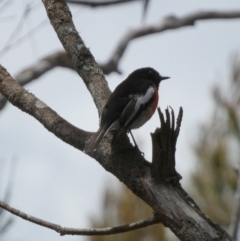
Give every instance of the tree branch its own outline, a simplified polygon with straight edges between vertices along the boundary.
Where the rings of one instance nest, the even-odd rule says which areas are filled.
[[[141,1],[139,0],[121,0],[105,1],[90,1],[74,0],[65,0],[69,3],[77,4],[79,5],[83,5],[91,7],[104,7],[113,5],[117,5],[126,3],[130,3],[136,1]]]
[[[114,52],[107,62],[99,65],[102,70],[104,74],[109,74],[113,72],[121,73],[118,66],[121,59],[129,44],[132,40],[152,34],[159,33],[170,30],[190,26],[194,26],[195,22],[200,20],[223,19],[231,19],[240,18],[240,11],[222,12],[208,11],[210,12],[198,12],[189,14],[181,18],[174,16],[167,17],[162,20],[158,23],[147,26],[134,29],[126,33],[122,38],[116,47]],[[64,67],[74,69],[72,62],[67,53],[59,51],[59,52],[50,55],[40,60],[40,61],[26,69],[17,75],[15,79],[22,85],[24,85],[34,80],[44,74],[48,71],[56,67]],[[7,101],[4,97],[0,95],[0,111],[4,108]],[[103,87],[106,85],[104,81],[98,84]],[[105,91],[107,96],[108,96],[109,91],[108,87]],[[94,89],[97,90],[97,85],[94,84]],[[99,96],[92,97],[99,100]]]
[[[53,2],[49,0],[42,0],[43,3],[50,21],[58,36],[58,37],[69,56],[72,62],[75,69],[80,76],[83,80],[86,86],[90,92],[94,100],[96,106],[100,114],[111,92],[103,75],[103,72],[97,64],[89,49],[85,45],[74,25],[71,13],[65,1],[61,0],[55,1]]]
[[[182,231],[175,233],[181,240],[233,240],[221,227],[217,225],[205,216],[197,205],[182,188],[179,182],[181,176],[175,171],[175,155],[177,138],[179,134],[183,112],[181,107],[179,113],[177,120],[177,125],[175,129],[175,118],[173,109],[170,114],[168,109],[165,110],[166,120],[164,119],[164,115],[158,107],[158,111],[161,124],[161,128],[157,128],[155,132],[152,134],[153,150],[152,170],[151,175],[153,179],[150,186],[150,181],[144,180],[149,183],[150,192],[158,201],[158,214],[154,214],[157,216],[163,216],[163,218],[171,219],[172,222],[175,222],[175,227],[178,227]]]
[[[35,80],[36,80],[49,71],[55,68],[56,67],[61,67],[68,68],[74,70],[73,64],[72,64],[71,60],[68,55],[65,51],[59,51],[57,52],[49,55],[41,59],[36,63],[34,64],[17,74],[15,78],[18,83],[22,86],[23,86]],[[102,64],[101,66],[101,64],[99,65],[102,70],[104,74],[108,74],[114,71],[110,66]],[[7,102],[7,100],[4,96],[0,94],[0,110],[2,110],[5,106]]]
[[[110,145],[110,135],[106,135],[99,147],[92,155],[105,169],[113,174],[129,187],[131,191],[152,207],[155,217],[174,232],[181,240],[208,241],[232,241],[232,238],[220,227],[207,218],[205,216],[198,207],[182,188],[178,180],[170,183],[168,174],[164,176],[164,180],[160,177],[153,176],[151,164],[146,161],[137,150],[130,145],[125,135],[120,139],[116,145]],[[44,3],[49,17],[53,26],[70,57],[77,71],[83,79],[94,99],[100,113],[103,106],[110,92],[103,76],[90,52],[85,46],[74,27],[69,10],[64,0],[45,0]],[[47,106],[33,95],[29,93],[14,81],[4,68],[0,66],[0,91],[8,100],[19,108],[35,117],[38,120],[50,131],[67,143],[83,151],[86,142],[90,139],[91,134],[78,129],[67,122],[59,116]],[[180,119],[176,130],[173,124],[170,120],[170,114],[166,112],[167,118],[167,122],[172,124],[162,124],[161,129],[167,128],[173,129],[168,131],[166,130],[158,132],[170,134],[175,132],[178,136],[180,124]],[[175,137],[174,142],[168,142],[167,148],[168,152],[174,151],[170,154],[173,158],[167,158],[168,155],[160,155],[161,163],[166,163],[175,159]],[[171,137],[167,136],[167,140],[171,140]],[[175,167],[172,162],[171,168]],[[174,178],[173,174],[169,177]],[[174,174],[172,171],[167,172]]]
[[[152,140],[153,151],[152,158],[152,177],[156,180],[160,178],[163,180],[173,180],[177,179],[178,182],[182,177],[176,172],[175,167],[175,158],[176,144],[179,132],[183,114],[182,108],[180,108],[179,117],[178,115],[176,130],[175,127],[175,118],[173,110],[171,110],[171,116],[169,113],[168,109],[165,111],[166,115],[166,121],[164,120],[164,116],[159,107],[158,112],[161,123],[161,128],[156,130],[155,133],[151,134]]]
[[[54,230],[59,233],[60,233],[61,236],[70,234],[71,235],[84,235],[88,236],[99,235],[108,235],[122,233],[127,232],[145,227],[155,224],[159,223],[159,221],[156,217],[152,217],[147,219],[145,219],[132,223],[124,225],[113,227],[100,228],[84,229],[79,229],[69,228],[63,227],[57,224],[52,223],[35,217],[25,213],[17,209],[16,209],[1,201],[0,202],[0,207],[9,212],[23,219],[41,226]]]
[[[37,79],[50,70],[56,67],[64,67],[73,69],[73,66],[71,61],[66,52],[57,52],[42,59],[35,64],[20,72],[15,78],[18,83],[22,86],[23,86]],[[2,110],[5,106],[7,102],[7,100],[4,96],[0,94],[0,110]]]
[[[120,40],[111,57],[106,64],[110,66],[114,71],[118,69],[118,64],[130,42],[135,39],[153,34],[160,33],[170,30],[191,26],[194,26],[196,22],[201,20],[224,19],[233,19],[240,18],[240,10],[236,11],[221,11],[223,12],[211,11],[191,13],[183,17],[177,17],[173,15],[166,17],[158,22],[158,23],[147,26],[141,27],[136,29],[132,29]]]
[[[134,193],[152,207],[157,221],[161,221],[164,225],[168,227],[182,240],[193,240],[197,241],[208,240],[232,241],[229,235],[225,232],[217,225],[210,220],[206,218],[199,208],[181,187],[174,175],[173,177],[174,172],[168,171],[171,176],[165,175],[164,178],[153,176],[151,169],[151,164],[146,162],[139,152],[130,146],[125,137],[119,140],[117,145],[109,146],[109,136],[103,140],[100,146],[92,155],[106,170],[112,173],[128,186]],[[68,123],[42,102],[22,88],[18,83],[14,81],[4,68],[0,66],[0,92],[6,96],[10,102],[22,110],[32,115],[50,131],[64,141],[77,148],[83,150],[86,142],[90,139],[91,134],[77,128]],[[168,131],[159,131],[159,133],[175,133],[175,138],[172,144],[175,143],[179,130],[181,118],[178,118],[178,122],[176,130]],[[161,128],[174,128],[174,124],[170,123],[170,115],[166,111],[168,124],[163,124]],[[170,160],[175,160],[175,157],[170,159],[160,154],[161,163],[166,163]],[[172,151],[175,153],[175,146],[166,146],[167,152]],[[160,148],[155,143],[155,148]],[[168,141],[169,136],[165,136]],[[173,167],[173,163],[168,166]],[[157,141],[162,138],[156,138]],[[172,158],[175,155],[171,153]]]
[[[75,127],[69,123],[61,117],[54,111],[44,103],[32,94],[27,91],[20,86],[9,74],[0,64],[0,92],[14,105],[23,111],[31,115],[37,119],[44,127],[63,140],[71,145],[76,147],[81,150],[83,150],[85,146],[85,141],[90,138],[91,134]]]

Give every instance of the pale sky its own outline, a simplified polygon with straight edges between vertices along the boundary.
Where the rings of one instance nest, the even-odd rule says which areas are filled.
[[[108,183],[117,186],[119,182],[115,177],[105,171],[96,161],[58,139],[33,118],[9,104],[0,114],[0,170],[3,175],[0,179],[0,195],[3,196],[10,162],[13,158],[17,159],[12,196],[10,205],[32,215],[64,226],[78,228],[88,228],[90,217],[99,215],[102,202],[102,193]],[[122,59],[119,67],[123,72],[123,76],[114,73],[106,77],[112,91],[134,69],[147,66],[153,67],[163,75],[170,76],[170,80],[163,82],[160,87],[160,107],[165,108],[170,105],[177,112],[181,105],[184,110],[183,122],[177,147],[177,170],[184,177],[182,182],[186,187],[189,174],[194,168],[195,161],[191,147],[198,137],[198,129],[200,124],[207,120],[212,108],[211,95],[211,90],[214,85],[226,85],[226,81],[229,76],[229,70],[231,55],[236,51],[240,51],[240,20],[200,21],[193,27],[189,27],[153,35],[132,41]],[[97,61],[102,62],[107,60],[121,37],[129,30],[141,26],[142,3],[137,2],[121,6],[92,9],[84,7],[71,6],[74,22],[81,36],[94,55]],[[98,129],[98,114],[90,95],[79,76],[71,70],[58,68],[48,73],[35,82],[25,87],[74,125],[85,130],[94,131]],[[1,17],[13,16],[11,20],[0,21],[0,51],[4,46],[21,16],[27,3],[34,2],[38,4],[30,15],[18,37],[23,35],[46,18],[47,23],[33,35],[19,45],[0,57],[0,62],[13,76],[39,59],[62,48],[58,39],[47,19],[44,7],[40,1],[15,1],[0,16]],[[240,1],[211,0],[193,1],[189,0],[181,1],[175,1],[151,0],[144,25],[153,24],[165,16],[172,15],[181,16],[199,10],[233,10],[240,9]],[[55,241],[62,240],[69,241],[86,240],[85,237],[71,236],[61,237],[55,232],[20,219],[15,217],[14,225],[4,237],[4,241],[42,241],[50,240]],[[151,161],[151,142],[149,133],[154,131],[160,125],[156,113],[151,120],[139,130],[134,131],[135,137],[140,144],[140,148],[145,154],[147,160]]]

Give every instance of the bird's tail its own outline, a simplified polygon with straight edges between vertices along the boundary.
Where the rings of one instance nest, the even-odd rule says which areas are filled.
[[[85,153],[91,153],[96,149],[103,138],[107,133],[109,128],[107,127],[109,126],[105,125],[101,127],[100,127],[96,133],[92,136],[92,138],[84,150]]]

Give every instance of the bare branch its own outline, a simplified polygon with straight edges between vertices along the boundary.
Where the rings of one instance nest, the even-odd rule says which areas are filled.
[[[158,23],[152,25],[141,27],[136,29],[132,29],[127,33],[123,37],[119,42],[112,55],[112,56],[105,65],[111,66],[114,72],[118,69],[118,64],[130,42],[135,39],[153,34],[160,33],[166,31],[190,26],[194,26],[196,22],[201,20],[222,19],[233,19],[240,18],[240,10],[236,11],[224,11],[220,12],[216,11],[201,12],[191,13],[183,17],[177,17],[173,15],[167,17],[163,19]]]
[[[2,49],[5,49],[7,45],[8,45],[13,41],[15,37],[19,32],[22,28],[25,21],[27,15],[29,14],[30,10],[30,6],[28,3],[25,7],[25,8],[20,19],[19,20],[19,21],[16,26],[9,38],[4,48]],[[0,53],[1,55],[2,50]]]
[[[54,111],[44,103],[32,94],[27,91],[20,86],[8,73],[0,64],[0,91],[11,103],[27,113],[35,117],[38,121],[44,125],[44,127],[59,137],[64,141],[81,150],[83,150],[85,146],[85,141],[90,137],[91,133],[82,130],[75,127],[69,123],[61,117]]]
[[[182,240],[193,240],[198,241],[207,240],[232,241],[232,238],[220,227],[205,216],[198,207],[182,188],[179,182],[172,183],[165,180],[156,180],[152,177],[151,164],[147,162],[136,149],[133,149],[127,140],[126,136],[122,137],[117,145],[110,145],[110,137],[108,134],[95,152],[91,154],[106,170],[112,173],[130,188],[135,194],[152,207],[155,217],[168,227]],[[43,1],[52,24],[62,43],[69,55],[77,71],[83,79],[94,99],[100,113],[102,108],[109,95],[109,90],[102,74],[93,57],[79,36],[73,24],[70,11],[63,0],[46,0]],[[90,139],[91,134],[78,129],[67,122],[59,116],[47,106],[33,95],[29,93],[14,81],[4,68],[0,66],[0,92],[7,97],[9,101],[19,108],[35,117],[40,122],[50,131],[67,143],[83,151],[86,142]],[[166,127],[175,127],[168,121]],[[170,114],[166,112],[167,120],[170,120]],[[165,163],[168,159],[161,157]]]
[[[31,35],[33,33],[45,23],[47,22],[45,21],[44,21],[37,26],[22,37],[17,40],[13,43],[12,43],[15,39],[18,34],[22,29],[24,25],[24,24],[27,20],[27,18],[29,15],[32,9],[38,5],[38,4],[31,6],[30,4],[26,4],[25,8],[20,19],[12,33],[8,39],[7,42],[3,48],[0,52],[0,56],[7,52],[10,49],[17,44],[23,41],[26,37]],[[12,2],[10,1],[9,1],[10,3]]]
[[[0,225],[0,235],[3,235],[13,223],[14,221],[13,217],[11,217],[7,219],[4,223]]]
[[[124,136],[117,145],[110,146],[108,135],[100,146],[92,155],[106,170],[111,172],[123,182],[138,196],[154,209],[154,216],[166,226],[170,228],[181,240],[193,240],[198,241],[207,240],[232,241],[231,237],[218,226],[210,220],[206,218],[199,208],[180,186],[179,182],[170,182],[152,177],[151,164],[147,163],[138,151],[131,147]],[[64,141],[77,148],[83,150],[87,141],[91,138],[91,134],[78,129],[70,124],[33,95],[24,90],[18,83],[14,81],[4,68],[0,66],[0,92],[6,96],[10,102],[22,110],[32,115],[50,131]],[[162,159],[163,163],[167,161]],[[43,220],[37,220],[41,223]],[[49,226],[53,225],[49,222]]]
[[[180,129],[183,113],[182,107],[180,108],[177,122],[176,130],[175,127],[175,116],[173,110],[171,110],[171,116],[168,109],[165,110],[166,116],[166,120],[164,120],[164,116],[159,107],[158,112],[161,123],[161,128],[157,128],[155,132],[152,135],[151,133],[153,150],[152,153],[152,177],[156,180],[162,179],[165,180],[170,180],[179,181],[182,177],[175,171],[175,156],[176,144],[178,136]]]
[[[71,60],[68,55],[65,51],[60,51],[53,54],[48,55],[48,56],[41,59],[39,61],[17,74],[15,78],[18,83],[22,86],[23,86],[35,80],[36,80],[49,71],[56,67],[61,67],[68,68],[74,70],[73,64],[72,64]],[[0,110],[2,110],[5,106],[7,102],[7,100],[4,96],[0,94]],[[103,71],[105,74],[109,73],[113,71],[113,70],[108,68],[110,67],[106,65],[100,65],[100,67]]]
[[[96,106],[100,114],[111,92],[103,75],[103,72],[97,64],[89,49],[85,45],[83,41],[79,35],[76,29],[72,20],[72,15],[65,1],[57,0],[59,1],[43,0],[44,5],[51,23],[57,34],[63,46],[70,57],[74,67],[83,80],[91,94],[94,100]]]
[[[74,69],[71,61],[66,52],[60,51],[43,58],[36,63],[18,74],[15,78],[18,83],[22,86],[40,77],[48,71],[56,67],[63,67],[67,68]]]
[[[16,167],[15,158],[14,158],[11,160],[10,167],[7,184],[5,192],[3,197],[3,201],[5,202],[9,202],[12,192],[13,186],[13,182],[15,175],[15,169]],[[8,217],[5,219],[4,220],[4,216],[6,212],[6,210],[0,208],[0,236],[5,233],[12,224],[14,222],[14,218],[12,217]]]
[[[33,34],[41,28],[46,25],[47,21],[45,20],[44,20],[41,22],[27,33],[23,36],[22,37],[17,39],[16,41],[12,43],[9,40],[8,42],[4,48],[0,51],[0,55],[3,55],[12,48],[16,46],[18,44],[22,42],[27,38]]]
[[[121,74],[121,71],[118,69],[119,63],[123,55],[126,50],[129,43],[134,39],[146,36],[150,34],[159,33],[169,30],[180,28],[188,26],[193,26],[195,22],[200,20],[221,19],[229,19],[240,18],[240,11],[224,12],[216,12],[212,11],[208,12],[201,12],[193,13],[181,18],[178,18],[174,16],[168,17],[155,24],[139,28],[127,33],[122,39],[117,46],[113,54],[106,63],[99,65],[105,75],[114,72]],[[44,58],[34,65],[28,68],[17,75],[15,79],[22,85],[24,85],[32,81],[53,68],[58,67],[64,67],[74,69],[72,62],[67,53],[63,52],[58,52],[48,56]],[[0,110],[2,110],[6,103],[6,99],[0,95]],[[27,34],[30,34],[37,29],[33,29]],[[41,26],[46,23],[44,22],[39,25]],[[97,89],[96,85],[94,89]],[[106,90],[107,93],[110,90]],[[21,41],[21,39],[17,41]],[[41,66],[41,68],[38,67]]]
[[[15,78],[18,83],[22,86],[29,83],[34,80],[38,79],[40,77],[48,71],[56,67],[65,67],[73,69],[72,63],[68,57],[66,52],[58,52],[41,59],[40,61],[24,70],[18,74]],[[4,96],[0,94],[0,110],[2,110],[5,106],[7,102],[7,100]]]
[[[14,0],[8,0],[4,2],[0,7],[0,12],[1,12],[7,8],[13,1]]]
[[[15,175],[16,163],[16,159],[13,157],[10,163],[10,168],[8,178],[5,194],[4,193],[3,200],[5,202],[9,202],[12,194],[13,187]],[[1,214],[1,209],[0,211],[0,216]]]
[[[169,108],[165,110],[166,119],[160,109],[158,107],[159,116],[161,124],[161,127],[156,129],[156,131],[152,134],[153,150],[152,170],[151,173],[153,180],[149,186],[150,192],[158,201],[158,209],[160,214],[166,216],[174,221],[176,226],[181,230],[188,229],[188,232],[181,236],[181,231],[177,236],[182,240],[233,240],[229,235],[205,216],[197,205],[182,188],[179,182],[181,177],[177,172],[175,168],[175,155],[177,138],[179,134],[183,112],[181,107],[179,113],[177,120],[177,124],[175,129],[175,117],[172,109],[170,115]],[[217,234],[212,229],[218,230]],[[203,233],[200,229],[206,230]],[[146,178],[144,182],[147,182]]]
[[[100,228],[84,229],[78,229],[62,227],[60,225],[56,224],[37,218],[12,207],[5,203],[1,201],[0,202],[0,207],[9,212],[19,217],[28,221],[47,228],[54,230],[62,235],[85,235],[89,236],[98,235],[106,235],[122,233],[127,232],[145,227],[155,224],[159,223],[159,221],[156,217],[152,217],[147,219],[145,219],[132,223],[124,225],[113,227]]]
[[[147,10],[149,7],[150,0],[143,0],[143,7],[142,22],[143,22],[146,16]]]
[[[142,1],[140,0],[121,0],[105,1],[90,1],[74,0],[66,0],[66,2],[71,3],[77,4],[79,5],[83,5],[91,7],[104,7],[113,5],[117,5],[126,3],[130,3],[136,1]]]

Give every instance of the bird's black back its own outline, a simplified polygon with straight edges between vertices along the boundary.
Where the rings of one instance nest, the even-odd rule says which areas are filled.
[[[104,108],[102,113],[100,127],[103,123],[109,126],[116,120],[118,119],[126,106],[133,95],[144,95],[149,87],[154,85],[158,88],[159,84],[161,80],[160,76],[158,72],[151,68],[143,68],[135,71],[130,74],[123,82],[118,85],[108,100]]]

